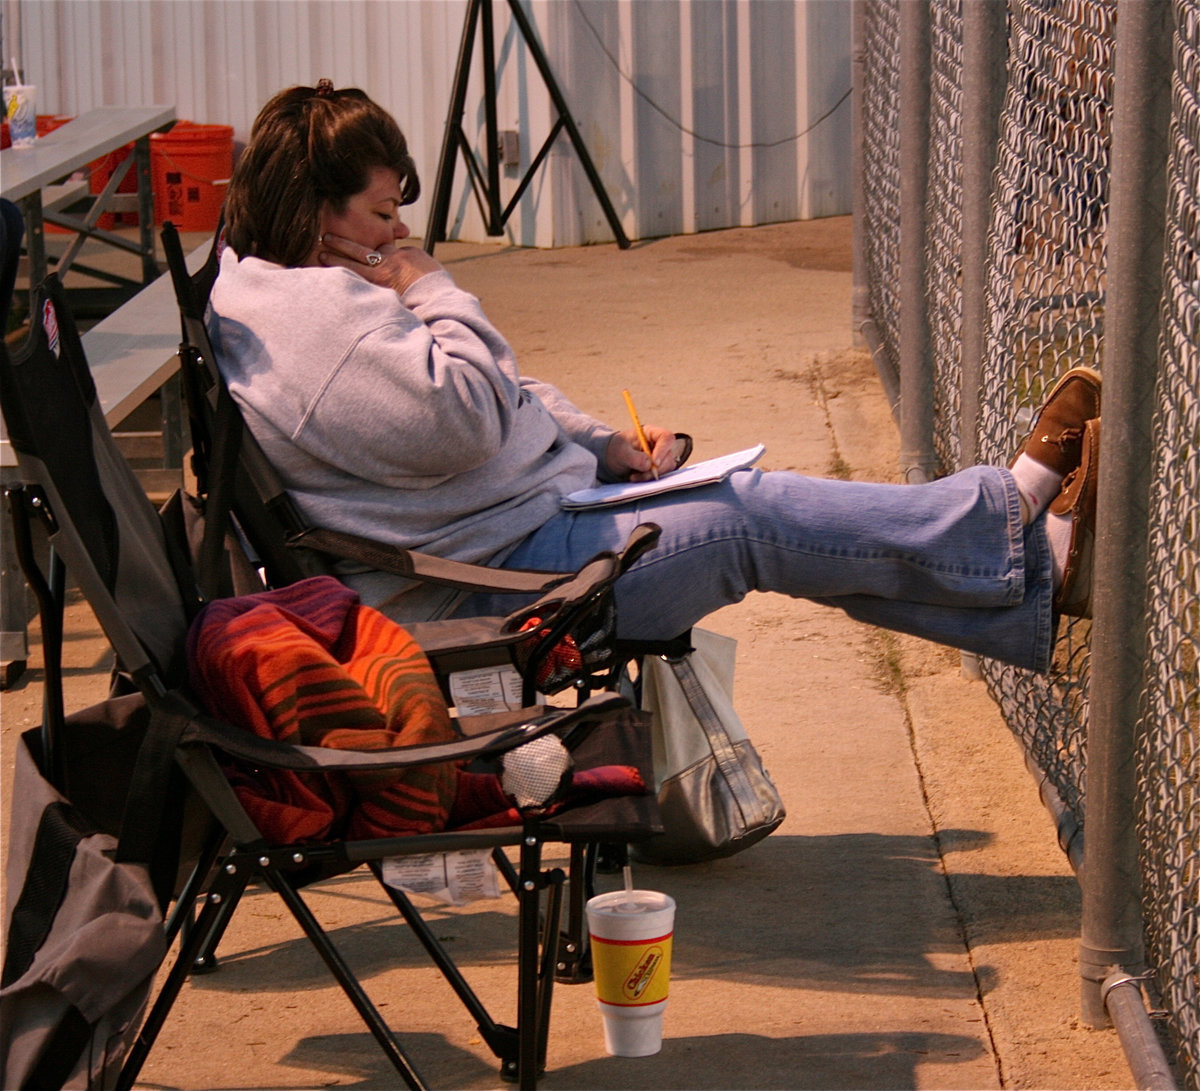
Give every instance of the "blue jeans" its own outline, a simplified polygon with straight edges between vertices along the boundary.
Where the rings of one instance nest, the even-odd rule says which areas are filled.
[[[1050,553],[1041,519],[1023,528],[1015,483],[1007,469],[977,466],[926,485],[892,485],[811,478],[789,472],[738,471],[722,484],[671,493],[615,508],[562,512],[519,544],[504,566],[572,571],[601,550],[619,550],[636,524],[653,521],[663,527],[660,542],[617,583],[618,635],[625,639],[665,640],[683,632],[715,610],[741,600],[750,590],[771,591],[838,607],[855,619],[1043,672],[1049,666],[1055,627]],[[473,594],[456,613],[460,616],[509,612],[513,599]]]

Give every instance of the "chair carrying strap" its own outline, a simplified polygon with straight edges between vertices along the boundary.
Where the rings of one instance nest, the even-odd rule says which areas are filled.
[[[191,721],[191,709],[181,701],[172,700],[169,696],[149,702],[150,720],[134,766],[114,858],[118,862],[140,864],[147,866],[160,908],[165,910],[171,899],[176,878],[181,818],[180,810],[169,805],[181,790],[175,764],[176,751]]]

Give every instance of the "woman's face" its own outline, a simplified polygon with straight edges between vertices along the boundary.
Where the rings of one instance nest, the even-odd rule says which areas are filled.
[[[349,198],[343,211],[337,211],[327,202],[322,210],[320,222],[321,234],[333,234],[363,245],[373,250],[410,236],[410,229],[401,221],[402,195],[401,179],[395,171],[382,167],[371,168],[366,188]]]

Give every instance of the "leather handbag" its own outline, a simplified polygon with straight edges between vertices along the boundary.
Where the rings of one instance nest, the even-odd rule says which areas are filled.
[[[632,847],[634,858],[646,863],[671,865],[693,863],[733,855],[760,841],[778,827],[786,816],[784,804],[732,704],[732,688],[736,640],[700,629],[692,630],[692,651],[680,657],[647,657],[642,664],[642,706],[652,717],[656,785],[664,833]]]

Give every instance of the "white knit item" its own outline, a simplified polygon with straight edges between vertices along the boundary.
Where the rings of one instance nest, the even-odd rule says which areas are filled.
[[[572,765],[571,756],[557,736],[545,735],[505,753],[503,760],[502,786],[505,792],[513,798],[518,808],[543,806],[555,795]]]

